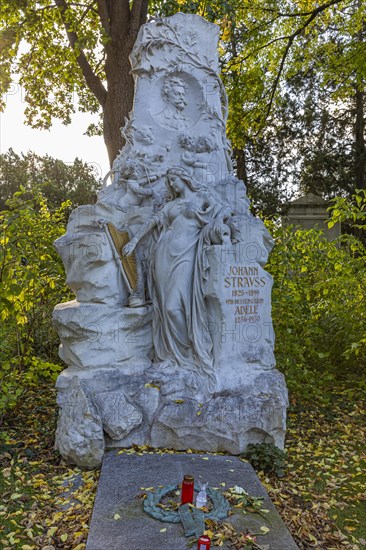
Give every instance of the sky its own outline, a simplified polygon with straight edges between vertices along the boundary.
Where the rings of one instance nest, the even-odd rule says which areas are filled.
[[[108,171],[109,167],[108,157],[103,138],[99,136],[90,137],[83,135],[91,122],[98,123],[98,116],[85,113],[74,113],[71,124],[66,126],[55,120],[50,130],[35,130],[24,124],[24,111],[25,107],[24,92],[18,84],[13,84],[11,89],[5,96],[6,106],[5,111],[0,114],[0,153],[5,153],[10,147],[18,154],[32,151],[42,156],[47,155],[62,160],[66,163],[72,163],[76,157],[93,166],[97,178],[103,178]]]

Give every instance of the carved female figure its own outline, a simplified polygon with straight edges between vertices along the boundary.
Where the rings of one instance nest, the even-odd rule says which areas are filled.
[[[154,310],[153,321],[153,336],[156,361],[169,361],[191,369],[201,369],[214,381],[213,368],[212,343],[207,329],[207,314],[204,295],[207,266],[204,253],[204,246],[213,242],[217,244],[230,240],[230,229],[224,222],[230,214],[226,208],[213,199],[203,186],[193,180],[187,169],[176,167],[168,170],[166,183],[170,193],[170,197],[164,206],[150,221],[145,224],[130,242],[124,248],[123,252],[127,255],[131,254],[140,240],[149,233],[153,233],[153,239],[148,287]]]

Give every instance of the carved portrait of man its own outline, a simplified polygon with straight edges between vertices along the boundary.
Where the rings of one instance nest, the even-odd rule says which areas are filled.
[[[187,91],[187,86],[183,79],[177,76],[170,75],[165,78],[161,93],[163,99],[166,105],[163,111],[155,114],[155,121],[161,126],[175,130],[183,130],[193,125],[193,121],[184,111],[187,105],[186,93]]]

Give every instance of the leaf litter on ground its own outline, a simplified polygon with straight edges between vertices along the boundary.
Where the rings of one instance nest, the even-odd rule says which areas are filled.
[[[365,473],[366,460],[365,445],[366,438],[365,407],[361,396],[348,399],[346,388],[334,390],[332,406],[305,402],[293,398],[288,416],[286,476],[280,479],[259,471],[260,478],[300,549],[307,550],[311,548],[333,550],[341,549],[364,550],[366,534],[362,519],[366,510]],[[85,549],[89,523],[99,476],[98,470],[83,471],[66,463],[54,449],[54,434],[57,416],[55,389],[43,385],[38,391],[30,389],[27,398],[4,418],[0,442],[0,487],[2,495],[0,506],[0,547],[4,550],[17,549],[24,550]],[[172,450],[152,449],[146,446],[136,446],[120,452],[129,454],[164,453],[174,454]],[[237,547],[245,548],[251,536],[250,532]],[[214,546],[222,546],[220,536],[213,541]],[[231,533],[227,527],[227,537]]]

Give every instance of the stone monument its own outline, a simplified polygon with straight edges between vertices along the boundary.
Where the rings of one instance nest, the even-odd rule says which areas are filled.
[[[331,204],[324,199],[312,193],[308,193],[291,202],[286,216],[284,219],[285,223],[293,225],[295,229],[302,229],[306,230],[313,229],[322,230],[326,239],[329,241],[335,241],[341,234],[341,223],[337,222],[333,227],[328,228],[327,222],[329,221],[329,213],[327,209]]]
[[[57,379],[59,418],[55,445],[64,457],[83,467],[97,467],[101,462],[105,448],[137,445],[242,453],[249,443],[270,442],[283,449],[284,442],[287,394],[284,378],[275,368],[273,349],[274,339],[271,318],[271,276],[263,270],[273,243],[262,222],[251,215],[244,184],[234,176],[226,134],[227,98],[218,74],[217,46],[219,29],[199,16],[178,13],[171,17],[152,21],[141,28],[131,56],[132,73],[135,79],[135,94],[133,110],[121,130],[126,142],[113,164],[111,184],[103,188],[95,205],[81,206],[72,212],[66,234],[54,243],[65,265],[68,285],[75,294],[76,300],[57,305],[54,311],[54,324],[61,339],[60,356],[68,366]]]

